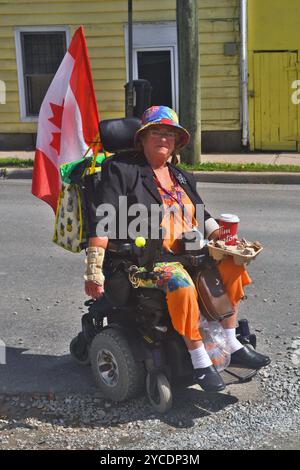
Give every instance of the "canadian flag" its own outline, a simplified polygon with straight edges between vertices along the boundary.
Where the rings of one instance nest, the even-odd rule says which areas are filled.
[[[89,146],[93,145],[98,135],[99,115],[93,85],[89,59],[84,32],[82,26],[76,30],[68,50],[63,59],[58,70],[53,79],[40,108],[36,148],[32,182],[32,194],[49,204],[55,212],[61,184],[59,169],[60,165],[82,158],[87,151]]]

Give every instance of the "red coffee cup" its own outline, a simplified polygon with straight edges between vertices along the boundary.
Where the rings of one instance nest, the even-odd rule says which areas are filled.
[[[235,245],[237,240],[237,234],[239,219],[237,215],[231,214],[221,214],[219,221],[220,229],[220,239],[224,241],[226,245]]]

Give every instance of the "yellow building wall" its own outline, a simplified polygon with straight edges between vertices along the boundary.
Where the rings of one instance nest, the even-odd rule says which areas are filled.
[[[124,85],[126,81],[125,47],[124,38],[124,25],[127,21],[127,0],[58,0],[54,2],[47,0],[0,0],[0,80],[5,81],[7,92],[7,105],[0,105],[0,133],[29,133],[36,132],[37,126],[35,122],[20,122],[19,96],[14,33],[14,28],[19,26],[69,26],[71,37],[78,26],[83,25],[87,41],[100,117],[103,119],[124,116]],[[198,0],[199,15],[202,86],[202,116],[203,130],[236,130],[240,128],[239,91],[239,56],[227,57],[223,54],[224,42],[239,42],[239,0]],[[133,0],[134,22],[176,21],[176,0]]]
[[[202,130],[240,130],[240,100],[239,55],[229,56],[224,56],[224,43],[240,43],[239,20],[239,0],[198,0],[199,12],[200,50],[201,72],[202,106]]]
[[[249,92],[250,140],[250,150],[260,149],[261,134],[267,135],[272,133],[272,123],[279,128],[276,133],[286,134],[286,142],[280,143],[272,150],[296,150],[300,140],[299,116],[300,106],[291,105],[291,97],[286,96],[284,104],[278,109],[272,109],[272,103],[277,102],[279,93],[287,95],[289,88],[291,96],[293,92],[291,86],[293,81],[300,78],[300,39],[299,30],[300,4],[299,0],[289,0],[285,3],[281,0],[248,0],[248,37],[249,59]],[[259,53],[277,51],[283,56],[289,53],[298,55],[298,59],[294,65],[284,67],[281,72],[286,74],[280,81],[280,73],[272,70],[265,74],[261,71],[255,74],[256,56],[255,52]],[[259,98],[258,94],[261,87],[269,88],[264,94],[265,99],[270,103],[265,112],[261,114],[255,105]],[[255,91],[255,86],[258,77],[261,86]],[[272,148],[272,136],[270,136],[270,144]],[[291,120],[288,129],[284,129]],[[273,94],[277,92],[277,100]]]
[[[288,0],[285,2],[282,0],[248,0],[248,10],[249,50],[289,50],[292,44],[297,49],[300,49],[299,23],[300,13],[300,4],[299,0]]]

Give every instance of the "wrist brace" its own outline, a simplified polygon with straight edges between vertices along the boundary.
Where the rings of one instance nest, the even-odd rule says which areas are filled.
[[[86,269],[84,277],[85,281],[91,281],[99,285],[103,285],[104,281],[104,275],[103,277],[102,267],[104,258],[105,250],[100,247],[87,247],[87,256],[85,261],[86,263]]]

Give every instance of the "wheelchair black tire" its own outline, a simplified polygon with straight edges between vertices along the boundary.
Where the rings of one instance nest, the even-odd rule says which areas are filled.
[[[90,354],[92,369],[97,385],[106,398],[119,402],[130,399],[138,395],[144,387],[145,379],[145,370],[143,362],[137,360],[134,355],[132,350],[124,334],[119,330],[112,328],[107,328],[96,335],[92,342],[90,350]],[[117,365],[117,373],[115,379],[116,383],[109,385],[105,382],[99,368],[99,363],[101,356],[105,352],[111,355],[111,357]]]
[[[146,387],[148,398],[151,404],[155,411],[161,414],[165,413],[171,409],[172,405],[172,393],[170,384],[167,378],[163,373],[159,373],[156,378],[155,396],[153,396],[151,392],[150,381],[150,374],[147,375],[146,382]]]

